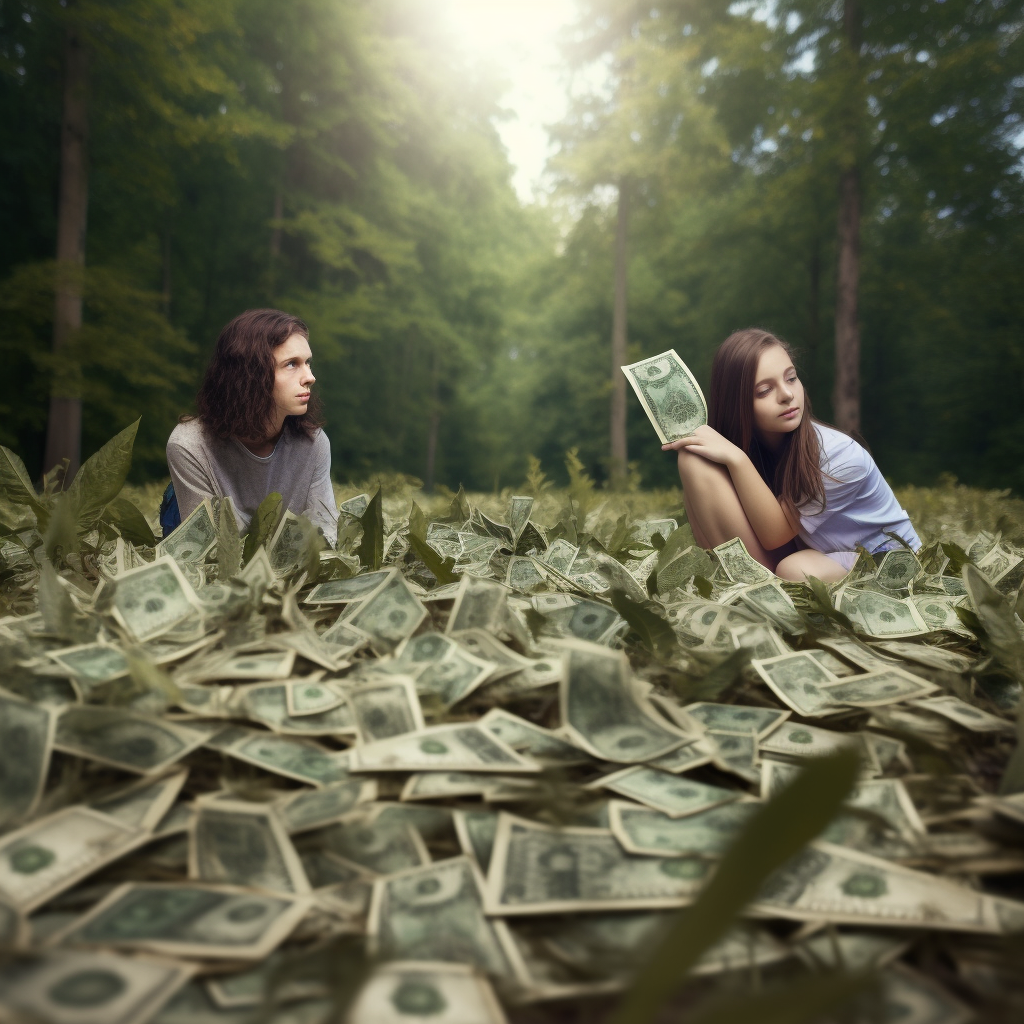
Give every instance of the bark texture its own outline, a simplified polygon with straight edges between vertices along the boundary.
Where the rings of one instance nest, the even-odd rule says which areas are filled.
[[[84,268],[88,190],[87,144],[88,140],[88,54],[77,32],[69,28],[65,40],[63,101],[61,126],[57,242],[57,269],[53,340],[54,366],[44,462],[44,472],[68,459],[64,483],[69,484],[77,473],[81,457],[81,407],[80,368],[73,347],[82,324],[82,272]]]
[[[613,488],[619,488],[625,484],[628,458],[627,440],[626,379],[620,368],[627,362],[627,293],[628,263],[627,247],[629,214],[629,200],[628,181],[624,178],[619,185],[615,249],[613,320],[612,329],[612,383],[610,417],[610,475]]]

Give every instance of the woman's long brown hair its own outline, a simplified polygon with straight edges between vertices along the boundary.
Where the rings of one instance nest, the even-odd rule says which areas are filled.
[[[723,342],[715,354],[712,366],[709,405],[709,425],[743,450],[750,458],[756,469],[787,510],[795,515],[799,506],[811,503],[826,508],[823,475],[820,465],[820,446],[813,422],[810,398],[805,389],[803,412],[798,428],[785,436],[778,452],[771,452],[757,440],[753,412],[757,368],[762,352],[777,344],[792,358],[792,352],[787,344],[771,333],[761,329],[749,328],[733,333]]]
[[[309,332],[305,323],[299,318],[275,309],[251,309],[237,316],[222,329],[196,399],[197,412],[206,431],[221,439],[236,438],[246,441],[261,441],[268,436],[274,408],[273,392],[276,372],[274,350],[294,334],[300,334],[308,340]],[[284,429],[311,438],[321,425],[317,396],[314,390],[305,415],[285,417]]]

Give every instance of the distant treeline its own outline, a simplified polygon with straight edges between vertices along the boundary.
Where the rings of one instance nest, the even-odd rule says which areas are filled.
[[[41,471],[50,394],[81,394],[85,454],[142,414],[133,477],[164,476],[163,444],[178,415],[187,411],[219,327],[243,308],[273,304],[307,319],[339,480],[388,471],[479,489],[519,484],[532,452],[556,479],[570,447],[599,482],[608,475],[614,246],[617,222],[628,240],[628,360],[674,346],[706,386],[713,348],[734,328],[756,324],[774,329],[796,346],[817,414],[831,417],[840,182],[855,182],[860,212],[861,427],[886,475],[899,482],[928,483],[947,471],[972,484],[1024,489],[1024,202],[1019,143],[1024,132],[1024,0],[894,3],[883,0],[780,0],[772,5],[704,0],[580,0],[578,26],[565,43],[570,68],[603,61],[611,70],[608,89],[578,97],[555,133],[557,193],[546,207],[519,205],[494,121],[501,116],[501,80],[447,38],[432,4],[401,0],[0,0],[0,440]],[[84,272],[55,263],[70,38],[84,61],[88,202]],[[635,401],[627,425],[633,481],[665,486],[674,472]],[[61,280],[82,293],[82,327],[54,358],[54,288]]]

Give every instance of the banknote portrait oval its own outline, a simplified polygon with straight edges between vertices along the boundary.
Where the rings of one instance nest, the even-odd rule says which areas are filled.
[[[435,1016],[448,1008],[448,1004],[439,990],[434,985],[421,981],[403,981],[394,992],[391,997],[392,1004],[398,1012],[404,1015],[426,1017]]]
[[[708,871],[708,863],[694,858],[684,857],[664,860],[659,867],[659,871],[665,876],[682,880],[690,880],[702,878]]]
[[[82,1009],[100,1006],[121,996],[127,990],[127,983],[121,975],[109,970],[89,969],[79,971],[62,978],[48,989],[47,994],[50,1001],[58,1005]]]
[[[795,729],[787,735],[787,739],[791,742],[801,744],[809,744],[814,742],[813,734],[804,729]]]
[[[267,928],[266,917],[270,914],[280,914],[289,904],[267,898],[254,898],[247,896],[235,896],[226,898],[195,920],[191,930],[192,934],[203,937],[203,942],[245,945],[257,940]]]
[[[449,871],[444,873],[437,872],[427,877],[411,877],[397,881],[393,885],[394,900],[396,904],[411,908],[421,908],[445,903],[458,897],[470,876],[462,871]]]
[[[449,749],[447,745],[436,739],[430,738],[422,741],[419,745],[420,749],[423,753],[434,755],[440,755],[448,753]]]
[[[28,875],[33,874],[50,866],[57,858],[53,851],[39,845],[33,844],[17,848],[9,854],[9,863],[12,871],[19,874]]]
[[[852,874],[842,883],[840,887],[844,893],[849,896],[874,899],[885,895],[888,891],[888,886],[883,875],[865,871]]]

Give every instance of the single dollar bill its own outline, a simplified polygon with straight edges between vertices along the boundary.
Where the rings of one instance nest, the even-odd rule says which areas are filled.
[[[347,698],[362,743],[369,743],[422,730],[425,725],[414,682],[411,678],[403,676],[392,676],[388,681],[361,685],[347,690]]]
[[[982,710],[952,695],[944,695],[913,701],[915,706],[940,715],[974,732],[1013,732],[1016,728],[1013,722]]]
[[[369,597],[360,603],[352,614],[345,617],[346,624],[370,636],[372,646],[380,653],[391,653],[404,640],[411,636],[427,616],[426,609],[401,575],[394,571],[393,575]]]
[[[197,966],[178,961],[123,956],[109,952],[51,950],[31,959],[9,960],[0,970],[0,1006],[17,1014],[17,1019],[44,1021],[54,1024],[147,1024],[161,1008],[195,973]]]
[[[64,709],[57,723],[54,745],[59,750],[138,774],[149,774],[162,771],[206,742],[209,736],[209,730],[190,727],[110,707],[88,706],[74,706]]]
[[[723,855],[739,832],[762,806],[759,802],[750,800],[735,801],[709,808],[684,818],[671,817],[663,812],[614,799],[609,806],[610,829],[628,853],[652,856],[686,855],[717,858]]]
[[[875,579],[880,585],[889,590],[898,591],[906,590],[911,584],[922,576],[924,571],[914,552],[906,549],[897,549],[886,553],[879,564]]]
[[[498,821],[498,814],[490,810],[474,810],[467,809],[453,811],[453,822],[462,852],[473,858],[483,873],[488,873]]]
[[[726,575],[732,582],[747,584],[756,584],[769,581],[774,578],[774,574],[750,555],[741,539],[736,537],[712,549]]]
[[[398,816],[387,813],[391,805],[383,804],[368,804],[348,814],[337,824],[322,832],[323,844],[326,849],[348,861],[376,874],[385,875],[430,863],[430,856],[421,834],[412,823]]]
[[[73,805],[0,837],[0,896],[23,913],[30,912],[73,885],[148,840],[150,830],[129,824],[85,806]]]
[[[283,825],[272,807],[232,800],[200,804],[193,815],[189,833],[189,878],[207,882],[220,882],[264,890],[294,894],[306,893],[311,890],[300,861]]]
[[[112,582],[113,591],[111,610],[118,622],[136,641],[143,642],[166,633],[193,613],[202,612],[202,605],[176,561],[168,555],[121,574]]]
[[[105,946],[152,951],[159,954],[201,959],[258,960],[268,955],[287,937],[307,912],[310,904],[303,897],[258,893],[237,887],[193,883],[150,883],[130,882],[117,887],[105,899],[50,940],[52,945]]]
[[[541,727],[499,707],[494,707],[480,721],[481,725],[509,747],[543,765],[550,766],[565,766],[586,763],[591,759],[584,751],[556,735],[552,731]]]
[[[368,925],[368,933],[378,956],[385,960],[430,959],[472,964],[493,975],[513,979],[514,973],[502,922],[491,921],[485,915],[482,900],[482,880],[475,864],[464,855],[380,879],[375,885]]]
[[[288,713],[288,687],[286,683],[268,683],[238,688],[233,694],[229,707],[234,716],[247,718],[265,725],[274,732],[282,735],[331,736],[356,736],[358,731],[356,720],[350,701],[343,697],[332,707],[319,711],[310,711],[295,717]]]
[[[928,632],[929,628],[913,602],[877,592],[857,589],[852,586],[840,587],[835,597],[837,610],[846,616],[868,636],[879,638],[898,638],[918,635]]]
[[[379,570],[340,580],[331,580],[313,587],[302,601],[307,605],[342,604],[365,600],[393,576],[391,570]]]
[[[601,828],[579,827],[556,828],[504,814],[500,816],[487,882],[485,905],[489,914],[510,915],[622,909],[649,909],[687,905],[697,895],[709,872],[708,861],[697,858],[636,857],[625,852],[610,830]]]
[[[814,843],[768,880],[750,909],[772,916],[801,920],[851,924],[895,926],[999,934],[1020,929],[1024,923],[1024,904],[994,897],[940,876],[905,868],[861,852],[825,843]]]
[[[662,443],[668,443],[693,433],[697,427],[707,423],[707,406],[702,392],[694,377],[673,349],[621,368],[637,396]]]
[[[597,779],[590,787],[610,790],[660,811],[671,817],[680,817],[695,814],[714,806],[740,799],[744,795],[739,791],[715,786],[644,766],[634,766]]]
[[[825,687],[838,679],[807,651],[800,651],[763,660],[754,660],[751,665],[780,700],[799,714],[808,717],[820,716],[838,710],[835,702],[831,700]]]
[[[690,738],[656,719],[653,711],[641,706],[632,687],[629,664],[625,655],[602,646],[578,641],[563,641],[563,677],[560,694],[562,720],[572,741],[593,756],[610,761],[632,763],[646,761],[668,753]]]
[[[510,592],[508,588],[492,580],[464,573],[445,632],[450,635],[468,629],[481,630],[493,633],[498,631],[504,623],[507,615],[507,599]]]
[[[346,1024],[418,1024],[432,1017],[440,1024],[505,1024],[506,1018],[490,984],[471,964],[443,962],[401,961],[379,965],[360,991],[346,1018]]]
[[[294,834],[325,826],[338,821],[359,805],[375,800],[377,796],[377,781],[353,778],[314,790],[301,790],[278,799],[275,804],[280,819],[288,833]]]
[[[24,701],[0,690],[0,828],[8,827],[16,821],[27,818],[36,808],[42,795],[48,773],[55,731],[56,715],[51,709]]]
[[[784,632],[794,636],[806,633],[806,626],[792,600],[777,580],[771,580],[765,583],[760,583],[745,587],[737,593],[737,598],[744,604],[755,612],[766,617]]]
[[[265,732],[230,726],[208,740],[206,745],[233,757],[276,774],[320,787],[345,780],[348,776],[350,755],[348,751],[330,751],[308,740],[285,736],[276,736]]]
[[[122,651],[111,644],[103,643],[90,643],[49,652],[47,656],[84,686],[91,687],[126,676],[129,671],[128,659]]]
[[[352,751],[354,771],[415,771],[448,770],[502,772],[536,772],[541,769],[537,763],[518,754],[477,722],[441,725],[359,746]]]
[[[708,702],[697,702],[682,709],[690,718],[695,720],[706,729],[730,732],[753,732],[762,740],[781,726],[790,717],[790,712],[772,708],[741,705],[731,705]]]
[[[210,499],[206,498],[166,537],[157,544],[156,551],[157,559],[168,555],[180,564],[201,564],[217,542],[217,528]]]

